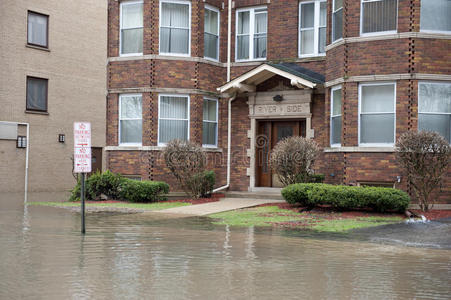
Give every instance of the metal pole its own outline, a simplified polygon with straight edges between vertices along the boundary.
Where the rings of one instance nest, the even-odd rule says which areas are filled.
[[[81,233],[84,234],[85,234],[86,230],[85,229],[85,173],[81,173]]]

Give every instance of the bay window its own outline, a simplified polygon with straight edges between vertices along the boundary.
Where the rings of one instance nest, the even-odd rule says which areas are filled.
[[[433,131],[439,133],[451,143],[451,83],[443,83],[419,82],[418,111],[418,129],[420,130]]]
[[[130,55],[141,55],[143,52],[143,1],[129,1],[127,2],[121,2],[120,7],[120,54],[125,56]]]
[[[299,57],[324,55],[325,51],[326,41],[327,8],[327,1],[312,1],[310,2],[300,2],[299,7],[300,22],[299,26]]]
[[[266,59],[267,45],[267,8],[259,8],[241,9],[237,10],[236,31],[236,60],[262,60]]]
[[[446,32],[451,33],[451,0],[421,0],[421,8],[420,27],[421,31],[425,31]]]
[[[124,94],[119,96],[119,143],[122,145],[141,145],[142,141],[142,94]]]
[[[209,6],[205,6],[204,27],[204,57],[213,59],[218,61],[219,57],[219,28],[220,30],[219,23],[220,18],[219,15],[219,10]]]
[[[398,5],[397,0],[361,0],[361,34],[380,33],[387,33],[396,32],[397,28],[397,7]]]
[[[331,146],[339,147],[341,144],[342,119],[342,91],[341,86],[332,88],[331,93],[331,114],[330,127],[331,125],[330,132],[330,142]]]
[[[332,42],[342,38],[343,36],[343,0],[333,0],[332,17]]]
[[[395,121],[396,123],[395,111],[396,83],[372,83],[370,84],[361,84],[359,87],[359,145],[364,146],[393,146],[395,139]]]
[[[191,26],[191,2],[188,1],[166,0],[160,2],[160,54],[190,56],[190,44],[191,36],[190,38]]]
[[[208,147],[217,147],[218,123],[218,99],[211,99],[205,98],[203,104],[203,140],[202,145]]]
[[[159,95],[159,107],[158,111],[159,117],[158,144],[163,145],[174,139],[184,140],[185,141],[189,140],[189,96],[185,95]]]

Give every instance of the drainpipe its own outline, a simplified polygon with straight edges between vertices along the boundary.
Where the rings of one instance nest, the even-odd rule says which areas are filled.
[[[231,131],[232,127],[231,120],[232,122],[231,104],[236,98],[236,94],[229,99],[228,104],[228,139],[227,160],[227,181],[226,185],[213,190],[214,193],[227,189],[230,185],[231,171]]]
[[[27,201],[28,183],[28,176],[29,160],[29,156],[30,138],[30,128],[29,123],[24,123],[21,125],[26,125],[27,127],[27,142],[26,147],[27,145],[26,152],[25,173],[25,189],[24,202],[26,205]]]

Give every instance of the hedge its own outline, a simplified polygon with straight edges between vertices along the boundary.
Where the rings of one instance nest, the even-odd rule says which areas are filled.
[[[102,194],[106,196],[109,199],[116,200],[120,199],[133,202],[152,202],[162,200],[164,199],[163,194],[167,194],[169,191],[169,187],[165,182],[142,181],[138,181],[125,178],[118,174],[113,173],[109,171],[102,172],[104,173],[97,172],[88,177],[86,181],[86,200],[99,200]],[[71,192],[70,201],[80,201],[80,180]]]
[[[408,206],[410,202],[410,198],[408,194],[403,191],[391,188],[371,187],[362,187],[324,184],[318,183],[300,183],[287,186],[282,191],[282,195],[287,202],[291,204],[298,204],[310,207],[321,205],[329,205],[337,209],[348,209],[371,208],[378,212],[393,211],[403,212]]]

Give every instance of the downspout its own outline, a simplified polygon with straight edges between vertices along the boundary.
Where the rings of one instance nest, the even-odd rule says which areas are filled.
[[[27,201],[28,185],[28,177],[29,159],[29,155],[30,137],[30,128],[29,123],[22,124],[27,126],[27,142],[26,147],[27,145],[26,152],[25,173],[25,189],[24,202],[26,205]]]
[[[229,99],[228,104],[228,135],[227,158],[227,178],[226,185],[213,190],[214,193],[220,191],[224,190],[229,188],[230,184],[231,172],[231,121],[232,118],[231,113],[231,104],[236,98],[236,94]],[[232,0],[228,0],[228,25],[227,56],[227,82],[230,82],[231,78],[231,33],[232,11]]]

